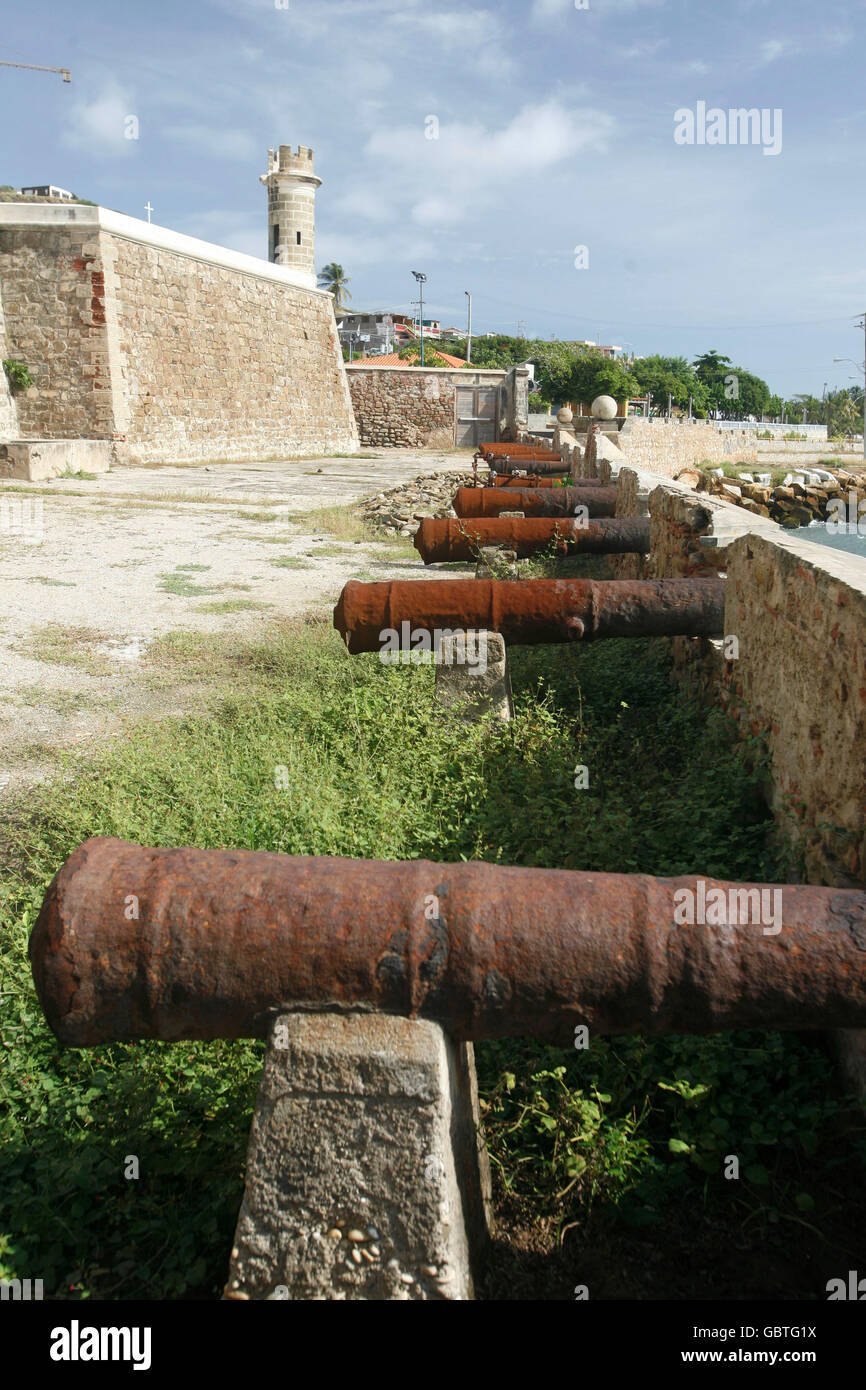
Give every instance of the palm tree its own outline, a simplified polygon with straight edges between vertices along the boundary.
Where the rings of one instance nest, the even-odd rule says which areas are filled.
[[[339,313],[343,305],[343,300],[351,300],[351,295],[345,287],[351,282],[345,275],[341,265],[331,262],[321,269],[318,275],[318,285],[333,293],[335,300],[335,312]]]

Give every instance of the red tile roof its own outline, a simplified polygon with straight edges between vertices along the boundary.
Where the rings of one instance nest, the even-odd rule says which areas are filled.
[[[409,362],[400,358],[397,353],[392,353],[368,357],[363,359],[355,358],[355,364],[361,364],[365,366],[390,367],[397,366],[404,367],[416,367],[420,365],[420,349],[417,362]],[[467,366],[464,360],[444,352],[434,347],[425,349],[432,352],[450,367],[457,368]]]

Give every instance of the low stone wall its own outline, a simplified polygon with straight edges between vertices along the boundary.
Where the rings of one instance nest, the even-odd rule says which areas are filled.
[[[853,439],[829,440],[825,437],[811,438],[804,440],[786,440],[782,437],[771,439],[756,439],[755,445],[759,460],[771,464],[775,456],[803,456],[806,460],[819,455],[823,457],[844,456],[848,462],[863,462],[863,444]]]
[[[726,572],[728,585],[724,643],[678,638],[675,650],[682,675],[700,681],[729,711],[747,735],[766,735],[771,767],[771,800],[781,828],[801,851],[808,881],[846,887],[866,886],[866,559],[795,537],[769,520],[751,515],[733,504],[639,470],[617,470],[618,514],[650,513],[652,548],[648,557],[612,557],[618,577],[691,577]]]
[[[618,577],[669,577],[722,573],[728,578],[723,640],[676,638],[672,643],[678,680],[694,693],[725,708],[745,738],[764,738],[768,752],[769,776],[768,795],[781,839],[791,847],[806,882],[846,888],[866,888],[866,560],[795,537],[770,520],[747,513],[735,505],[643,471],[615,467],[619,515],[650,512],[652,549],[649,557],[610,557]],[[866,1095],[866,1031],[844,1030],[832,1035],[848,1083]],[[611,466],[603,463],[599,472],[611,477]]]
[[[4,354],[24,360],[36,384],[16,397],[20,437],[52,439],[115,439],[119,463],[166,462],[220,457],[238,459],[355,451],[359,441],[338,343],[331,296],[308,286],[309,276],[102,209],[75,205],[0,206],[0,272],[5,320]]]
[[[455,444],[456,386],[503,386],[507,374],[502,370],[475,371],[464,368],[374,367],[360,363],[346,364],[346,373],[361,444],[376,447],[413,447],[450,448]],[[500,438],[507,427],[508,402],[500,390],[498,418]]]
[[[757,444],[754,437],[743,432],[720,431],[711,421],[670,421],[629,417],[618,437],[618,444],[634,467],[651,471],[662,477],[674,477],[681,469],[707,460],[714,463],[739,462],[755,463],[758,459]]]
[[[727,545],[728,592],[725,625],[738,637],[739,659],[726,663],[724,689],[732,714],[753,733],[766,733],[772,757],[774,809],[788,821],[787,829],[801,841],[809,881],[855,888],[866,884],[866,561],[805,541],[749,533]]]

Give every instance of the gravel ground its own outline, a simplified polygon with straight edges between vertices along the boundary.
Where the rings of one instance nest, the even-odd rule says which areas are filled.
[[[16,791],[51,772],[59,750],[95,739],[117,736],[130,716],[160,716],[184,707],[184,690],[167,693],[147,679],[147,650],[155,637],[176,630],[250,634],[276,617],[330,609],[347,579],[421,576],[423,566],[414,551],[395,552],[393,540],[376,545],[338,540],[301,515],[323,507],[351,503],[433,472],[466,470],[469,454],[394,449],[385,455],[299,461],[122,469],[95,479],[57,479],[45,484],[0,484],[0,580],[4,597],[0,623],[0,791]]]

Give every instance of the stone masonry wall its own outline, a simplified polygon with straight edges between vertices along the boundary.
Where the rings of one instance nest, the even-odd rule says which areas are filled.
[[[97,238],[90,227],[0,228],[0,275],[6,343],[4,354],[24,362],[36,382],[29,390],[17,394],[18,429],[24,438],[111,438],[115,429],[109,380],[104,305],[104,285]]]
[[[464,368],[366,367],[362,364],[348,364],[346,373],[362,445],[378,447],[414,447],[453,448],[455,433],[456,385],[497,385],[505,379],[505,373],[500,371],[475,372]]]
[[[770,758],[773,808],[786,835],[799,843],[808,881],[849,887],[866,885],[866,559],[798,538],[769,520],[748,514],[734,504],[625,467],[618,472],[619,514],[641,509],[640,498],[646,499],[651,521],[652,550],[638,572],[647,577],[697,577],[721,573],[727,576],[725,637],[736,637],[736,657],[727,660],[720,641],[674,639],[680,676],[699,685],[729,710],[746,735],[766,735]]]
[[[629,463],[589,457],[576,445],[563,445],[561,452],[577,475],[617,484],[617,516],[650,515],[651,549],[649,556],[610,556],[607,560],[616,578],[726,576],[724,635],[716,640],[686,637],[671,639],[676,679],[694,695],[725,708],[745,738],[765,739],[769,768],[768,793],[780,838],[789,844],[806,882],[839,887],[866,888],[866,559],[803,540],[769,519],[631,463],[641,453],[622,437]],[[833,1037],[845,1078],[866,1097],[866,1030],[836,1030]],[[689,463],[682,455],[665,463],[670,473]],[[702,448],[693,461],[712,456]]]
[[[107,235],[111,267],[109,273],[118,308],[118,348],[127,412],[125,447],[118,448],[122,461],[132,462],[205,457],[249,458],[272,454],[349,452],[357,447],[357,437],[338,344],[331,298]]]
[[[660,479],[648,495],[653,549],[648,568],[655,576],[726,573],[725,642],[680,638],[673,641],[678,678],[695,692],[723,705],[744,736],[764,738],[769,758],[769,796],[780,837],[795,850],[806,882],[846,888],[866,888],[866,559],[798,538],[769,520],[748,514],[733,504]],[[832,1035],[846,1081],[866,1096],[866,1030],[838,1030]],[[617,486],[625,491],[646,485],[648,476],[623,469]]]
[[[438,448],[452,447],[454,439],[455,395],[452,372],[426,370],[419,367],[362,369],[351,364],[347,369],[347,376],[361,444],[374,447],[423,446]]]
[[[149,243],[146,230],[138,237],[72,222],[68,225],[0,226],[0,276],[6,325],[6,353],[27,363],[36,385],[16,397],[21,437],[115,439],[118,462],[128,463],[354,452],[359,442],[338,344],[331,297],[257,271],[253,258],[238,258],[251,269],[219,263],[223,248],[212,248],[215,260]]]
[[[648,470],[662,477],[672,478],[682,469],[705,460],[715,463],[732,462],[757,462],[758,458],[754,439],[742,433],[720,431],[710,422],[702,421],[686,422],[650,420],[630,416],[617,441],[632,466]]]
[[[732,713],[753,732],[766,733],[772,755],[774,807],[802,846],[809,881],[858,888],[866,885],[866,560],[782,534],[778,540],[756,532],[734,540],[727,549],[726,627],[739,638],[739,659],[726,663],[723,691]]]
[[[15,438],[18,434],[18,424],[16,400],[11,390],[5,371],[0,371],[0,440]],[[2,305],[2,297],[0,297],[0,358],[5,359],[11,355],[8,351]]]

